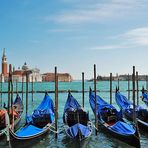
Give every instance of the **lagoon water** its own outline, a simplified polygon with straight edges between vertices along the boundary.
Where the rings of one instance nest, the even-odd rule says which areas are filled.
[[[58,97],[59,99],[59,118],[58,122],[59,132],[57,141],[55,138],[55,135],[51,132],[44,137],[39,141],[35,143],[30,143],[30,145],[26,147],[29,148],[76,148],[80,147],[85,148],[105,148],[118,147],[120,148],[131,147],[125,143],[122,142],[107,134],[100,130],[99,131],[97,136],[95,136],[95,129],[94,131],[90,138],[86,140],[80,145],[66,137],[66,135],[64,131],[64,128],[62,118],[64,107],[67,97],[68,93],[59,93]],[[103,81],[101,82],[97,82],[97,90],[100,90],[100,92],[97,92],[102,98],[108,102],[110,101],[109,98],[110,94],[109,93],[109,89],[110,83],[107,81]],[[80,81],[77,81],[73,82],[59,82],[59,90],[82,90],[82,85]],[[37,93],[33,96],[33,103],[32,100],[32,96],[30,93],[29,96],[29,111],[27,111],[31,114],[34,109],[39,105],[42,100],[45,94]],[[35,91],[40,90],[44,91],[47,90],[54,90],[54,82],[50,82],[52,83],[34,83],[34,89]],[[94,116],[91,110],[89,103],[89,93],[85,91],[85,109],[90,112],[89,113],[89,117],[92,122],[94,122]],[[148,134],[143,132],[141,132],[141,137],[140,141],[141,143],[141,147],[147,147],[148,143]],[[120,90],[124,95],[128,96],[127,89],[127,82],[125,81],[121,81],[120,84]],[[77,99],[80,104],[82,104],[82,93],[72,93],[73,96]],[[85,90],[88,91],[91,86],[93,90],[93,82],[85,82]],[[5,141],[4,139],[0,139],[0,148],[4,147],[8,148],[9,146]],[[146,82],[140,80],[139,84],[139,88],[141,91],[142,87],[146,85]],[[24,124],[25,120],[25,106],[22,120],[21,121],[20,126]],[[2,99],[3,97],[2,102],[7,102],[7,94],[3,94]],[[8,84],[4,82],[3,86],[3,90],[7,91]],[[114,97],[115,94],[113,92],[113,105],[119,109],[115,102]],[[117,83],[115,80],[113,83],[113,90],[115,90]],[[48,94],[52,97],[53,101],[55,97],[54,93],[53,93]],[[18,83],[18,90],[21,91],[21,83]],[[146,107],[144,103],[140,100],[140,105]],[[29,84],[29,89],[31,92],[31,84]],[[25,93],[24,95],[24,107],[25,105]],[[14,90],[16,89],[16,85],[14,83]],[[132,92],[131,95],[130,99],[132,99]],[[139,92],[139,97],[141,94],[141,92]],[[14,93],[14,99],[16,95]],[[132,88],[132,84],[131,82],[131,86]],[[24,85],[24,89],[25,91],[25,87]],[[20,96],[22,96],[21,93]]]

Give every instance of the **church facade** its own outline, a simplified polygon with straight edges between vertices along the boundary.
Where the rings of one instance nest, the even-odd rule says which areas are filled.
[[[29,67],[26,62],[25,62],[23,66],[20,69],[20,66],[17,70],[13,69],[12,78],[13,82],[20,82],[24,81],[25,83],[26,79],[26,74],[25,76],[26,71],[30,71],[29,78],[29,82],[42,82],[42,75],[40,74],[40,70],[37,68],[29,68]],[[8,68],[7,59],[5,51],[5,48],[3,51],[2,62],[2,66],[1,81],[4,82],[8,82]]]

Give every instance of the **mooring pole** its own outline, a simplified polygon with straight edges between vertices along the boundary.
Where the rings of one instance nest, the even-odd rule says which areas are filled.
[[[138,72],[136,72],[136,79],[137,91],[137,105],[139,105],[139,85],[138,76]]]
[[[84,72],[82,72],[82,105],[84,109]]]
[[[34,91],[33,88],[34,90],[34,86],[33,82],[34,84],[33,79],[33,74],[32,77],[32,101],[33,103],[33,99],[34,93],[33,95]]]
[[[12,108],[13,105],[13,88],[12,75],[12,65],[10,63],[10,89],[11,101],[11,110],[13,107]]]
[[[120,85],[119,76],[117,73],[117,78],[118,84],[118,90],[120,86],[119,85]]]
[[[11,75],[10,79],[11,91],[11,107],[13,111],[13,92],[14,94],[13,89],[13,85],[12,72],[12,64],[11,66],[11,70],[10,73],[11,73],[10,77]]]
[[[1,99],[0,97],[1,101],[1,108],[2,106],[2,95],[3,87],[2,83],[3,85],[2,80],[2,73],[1,75],[1,91],[0,95]]]
[[[146,74],[146,89],[148,92],[148,76]]]
[[[23,99],[24,91],[23,93],[24,89],[24,78],[22,74],[22,101]]]
[[[128,100],[130,100],[130,75],[128,73]]]
[[[94,86],[95,100],[95,125],[96,129],[95,132],[97,136],[98,123],[97,118],[97,105],[96,92],[96,65],[94,63]]]
[[[112,104],[112,73],[110,73],[110,104]]]
[[[26,71],[26,122],[27,124],[27,120],[28,110],[28,71]]]
[[[55,67],[55,129],[57,132],[58,128],[58,78],[57,71],[57,67]],[[58,138],[58,134],[56,132],[55,136],[56,140]]]
[[[16,94],[18,94],[18,80],[16,78]]]
[[[133,72],[132,76],[133,90],[133,121],[136,126],[136,118],[135,105],[135,66],[133,66]]]
[[[12,130],[14,130],[14,116],[13,109],[14,111],[13,102],[13,92],[14,94],[13,89],[13,77],[12,79],[13,75],[12,70],[12,65],[10,65],[11,69],[10,70],[10,80],[11,94],[11,107],[12,119],[11,118],[12,122]]]
[[[8,115],[10,115],[10,80],[11,74],[10,73],[11,67],[10,63],[9,66],[9,71],[8,84],[8,106],[7,104],[8,110]]]

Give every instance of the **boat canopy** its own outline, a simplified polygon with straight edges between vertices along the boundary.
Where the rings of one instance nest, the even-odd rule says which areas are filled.
[[[132,107],[132,103],[123,95],[119,92],[118,91],[115,95],[115,99],[118,105],[121,109],[126,109]]]
[[[142,93],[142,97],[144,97],[142,99],[144,103],[148,106],[148,93]]]
[[[117,109],[113,106],[109,104],[105,101],[99,96],[97,94],[96,98],[97,104],[97,114],[102,111],[102,110],[106,108],[107,110],[107,108],[115,110]],[[89,97],[90,99],[89,100],[91,107],[93,110],[94,112],[95,110],[95,97],[94,92],[90,91]]]
[[[117,103],[120,108],[121,109],[125,110],[129,110],[129,112],[132,108],[133,110],[133,103],[129,101],[126,97],[119,92],[116,92],[115,97],[115,99]],[[142,106],[137,105],[136,106],[135,110],[138,111],[144,108],[140,107]]]
[[[15,108],[17,112],[22,112],[24,107],[23,104],[23,102],[19,95],[17,94],[15,101],[14,101],[13,105]]]
[[[68,96],[67,101],[64,108],[64,112],[70,109],[74,109],[72,110],[77,109],[81,108],[81,106],[80,105],[75,98],[70,94],[72,93],[69,93]]]
[[[35,109],[32,115],[33,122],[34,124],[38,123],[42,124],[40,123],[42,122],[46,123],[46,121],[52,123],[54,119],[54,107],[53,102],[51,98],[48,94],[45,94],[45,96],[43,100],[39,106],[38,106],[36,110]]]
[[[22,137],[26,137],[35,135],[40,133],[45,130],[43,128],[39,128],[33,125],[30,125],[26,126],[26,127],[19,130],[16,134],[17,136]]]
[[[77,136],[79,131],[81,132],[82,136],[86,137],[89,136],[91,130],[90,127],[82,125],[83,124],[78,123],[68,128],[66,131],[68,134],[69,135],[71,135],[69,136],[75,138]]]
[[[114,131],[118,133],[120,133],[126,135],[130,135],[135,133],[135,130],[132,125],[126,123],[121,121],[116,122],[113,126],[109,127]]]

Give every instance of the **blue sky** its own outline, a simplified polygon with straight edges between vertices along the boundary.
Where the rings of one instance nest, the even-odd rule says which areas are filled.
[[[59,72],[68,72],[72,75],[74,79],[81,79],[81,72],[85,72],[85,75],[88,79],[93,77],[93,64],[97,64],[97,73],[101,75],[108,75],[111,71],[114,75],[117,73],[121,74],[132,73],[132,66],[135,65],[140,74],[148,74],[148,59],[147,61],[148,53],[148,0],[0,0],[0,44],[1,54],[4,47],[6,51],[8,59],[8,63],[14,64],[16,68],[23,65],[26,61],[30,67],[38,67],[42,72],[50,72],[54,71],[54,66],[57,66]]]

